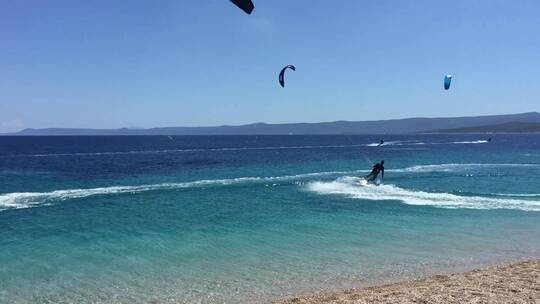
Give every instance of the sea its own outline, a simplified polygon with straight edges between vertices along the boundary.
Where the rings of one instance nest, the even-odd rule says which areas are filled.
[[[380,284],[540,257],[540,134],[464,134],[415,135],[243,136],[116,136],[0,137],[0,303],[266,303],[279,299],[323,291]],[[380,160],[385,160],[384,177],[376,184],[365,183],[363,177]]]

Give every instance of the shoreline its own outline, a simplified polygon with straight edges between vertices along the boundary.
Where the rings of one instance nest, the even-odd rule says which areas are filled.
[[[356,288],[339,291],[322,292],[314,294],[297,296],[271,302],[275,304],[321,304],[354,303],[358,304],[369,303],[461,303],[540,303],[540,259],[532,259],[515,263],[476,269],[470,271],[443,275],[434,275],[423,279],[409,280],[395,283],[362,288]]]

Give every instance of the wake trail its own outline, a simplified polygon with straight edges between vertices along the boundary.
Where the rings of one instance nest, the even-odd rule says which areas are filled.
[[[45,192],[17,192],[0,194],[0,211],[11,209],[21,209],[48,205],[61,201],[100,195],[110,195],[133,194],[151,191],[170,190],[189,188],[215,187],[245,184],[259,184],[289,181],[300,181],[324,177],[324,178],[355,175],[364,175],[371,170],[351,170],[349,171],[330,171],[278,176],[259,176],[216,179],[210,179],[191,181],[136,185],[119,185],[115,186],[80,189],[64,189]],[[377,192],[370,192],[366,189],[375,189],[368,186],[361,188],[354,184],[343,182],[347,179],[340,179],[332,182],[318,182],[310,183],[309,189],[322,193],[326,192],[356,195],[362,194],[364,198],[383,199],[398,199],[402,198],[406,201],[415,202],[419,201],[425,204],[429,201],[440,202],[443,198],[451,202],[445,205],[441,203],[439,205],[447,207],[454,206],[471,206],[475,202],[482,202],[477,206],[487,206],[504,205],[502,201],[492,198],[479,198],[459,196],[451,194],[431,194],[426,192],[406,190],[390,185],[382,185],[376,188]],[[515,167],[533,167],[540,168],[540,164],[466,164],[451,163],[447,164],[419,165],[395,169],[387,169],[386,172],[391,172],[411,174],[417,174],[433,172],[454,172],[482,168]],[[537,194],[517,194],[508,196],[514,197],[535,198]],[[532,201],[521,201],[509,200],[519,205],[528,206]],[[460,205],[456,201],[464,199],[471,204],[464,203]],[[488,194],[494,196],[505,196],[505,194]],[[523,207],[523,210],[530,207]]]
[[[474,141],[457,141],[451,143],[458,144],[484,144],[490,142],[487,140],[478,140]]]
[[[409,167],[397,169],[389,169],[386,171],[393,172],[416,173],[439,172],[455,172],[471,170],[475,169],[496,168],[528,168],[540,168],[540,164],[528,163],[447,163],[443,164],[437,164],[415,165]]]
[[[354,177],[343,177],[336,180],[328,182],[319,181],[311,182],[306,185],[307,190],[322,195],[340,195],[355,199],[379,201],[398,201],[410,205],[421,205],[442,208],[456,209],[460,208],[473,209],[509,209],[527,211],[540,211],[540,200],[535,200],[512,198],[496,198],[477,196],[461,196],[449,193],[439,193],[405,189],[394,185],[375,185],[367,184],[363,179]]]
[[[17,192],[0,194],[0,211],[11,209],[21,209],[46,205],[55,202],[100,195],[105,195],[132,194],[151,191],[166,190],[173,190],[178,189],[217,186],[223,186],[244,184],[280,182],[301,180],[315,177],[364,173],[368,170],[357,170],[355,171],[335,171],[308,173],[295,175],[276,176],[264,177],[243,177],[224,179],[213,179],[174,183],[168,183],[150,184],[130,186],[116,186],[80,189],[74,189],[56,190],[48,192]]]
[[[52,153],[32,154],[22,154],[0,155],[0,158],[33,157],[50,157],[91,156],[103,156],[149,154],[185,153],[196,152],[244,151],[285,150],[308,149],[320,149],[333,148],[338,149],[343,148],[366,147],[396,146],[417,145],[457,144],[475,144],[488,143],[488,140],[466,141],[461,141],[437,143],[437,142],[428,143],[417,140],[407,140],[403,141],[391,141],[380,144],[379,142],[375,143],[363,144],[335,145],[316,145],[294,146],[278,146],[256,147],[235,147],[213,148],[196,148],[174,149],[150,150],[115,151],[93,152]]]

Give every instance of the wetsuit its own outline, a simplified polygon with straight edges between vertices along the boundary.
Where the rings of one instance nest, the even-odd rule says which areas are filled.
[[[384,167],[383,163],[378,163],[374,165],[370,174],[368,174],[365,178],[368,182],[372,182],[375,181],[379,173],[381,173],[381,176],[384,177]]]

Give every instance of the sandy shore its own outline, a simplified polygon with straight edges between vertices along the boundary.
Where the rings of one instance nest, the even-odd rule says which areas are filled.
[[[375,287],[347,290],[339,292],[325,293],[301,297],[292,298],[276,302],[276,304],[321,303],[398,303],[402,304],[411,303],[523,303],[531,303],[540,304],[540,260],[532,260],[505,266],[501,266],[448,275],[437,275],[426,279],[410,281]]]

